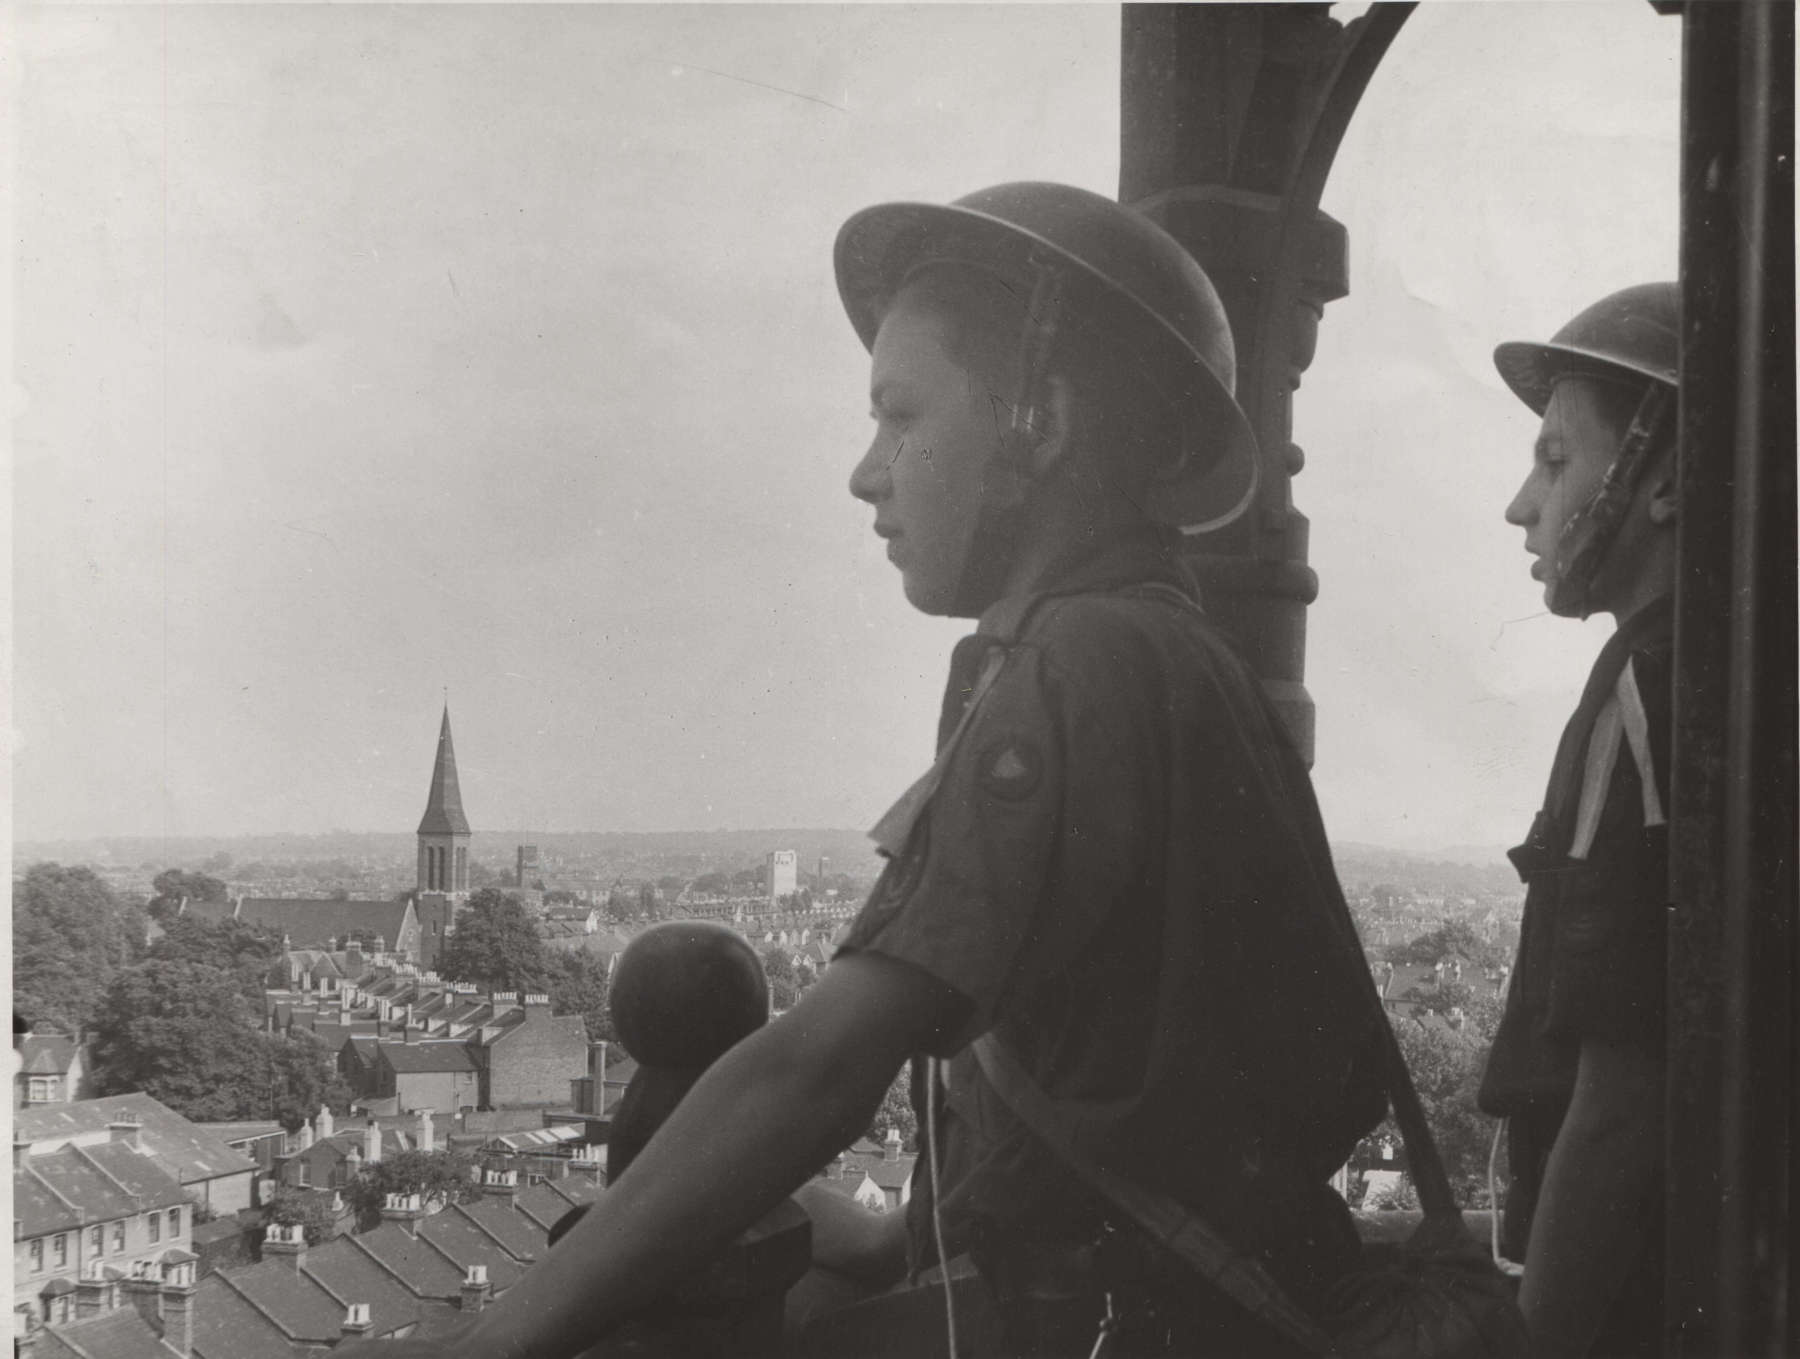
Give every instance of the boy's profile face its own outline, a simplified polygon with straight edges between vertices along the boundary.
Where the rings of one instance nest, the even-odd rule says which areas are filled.
[[[926,614],[948,615],[954,607],[982,509],[984,477],[1008,416],[986,387],[951,351],[949,323],[903,293],[883,318],[872,349],[871,414],[877,426],[873,441],[851,476],[850,493],[876,508],[875,531],[888,542],[888,557],[900,571],[906,598]]]
[[[1508,523],[1526,529],[1525,548],[1535,559],[1531,567],[1532,578],[1542,583],[1547,606],[1555,586],[1557,548],[1570,519],[1593,500],[1617,452],[1623,432],[1617,427],[1597,382],[1572,377],[1558,383],[1551,394],[1534,449],[1532,469],[1504,513]],[[1608,611],[1621,576],[1629,576],[1632,535],[1628,527],[1615,542],[1588,595],[1595,611]]]

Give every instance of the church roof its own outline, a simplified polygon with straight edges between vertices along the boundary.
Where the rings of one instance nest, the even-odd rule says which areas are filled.
[[[436,757],[426,809],[418,829],[418,834],[470,834],[470,828],[462,807],[450,725],[446,706],[443,714]]]
[[[304,898],[242,898],[236,918],[246,922],[263,925],[286,936],[295,947],[329,944],[332,939],[346,939],[355,934],[369,940],[379,934],[387,948],[396,948],[413,909],[410,901],[393,901]]]

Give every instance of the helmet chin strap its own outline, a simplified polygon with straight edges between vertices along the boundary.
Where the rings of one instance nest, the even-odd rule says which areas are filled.
[[[965,551],[952,606],[953,617],[978,617],[1000,597],[1015,561],[1026,520],[1024,505],[1036,432],[1035,398],[1046,376],[1049,358],[1059,329],[1063,304],[1062,281],[1052,256],[1034,247],[1029,259],[1033,279],[1021,338],[1018,397],[1011,405],[1007,427],[1000,431],[982,478],[982,502]]]
[[[1626,517],[1648,458],[1673,408],[1675,391],[1659,382],[1652,382],[1639,404],[1603,481],[1588,503],[1573,513],[1560,534],[1553,560],[1552,582],[1548,602],[1552,614],[1586,619],[1592,611],[1592,587]]]

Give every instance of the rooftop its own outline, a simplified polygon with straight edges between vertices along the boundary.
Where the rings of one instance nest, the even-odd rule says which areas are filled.
[[[142,1144],[152,1157],[177,1176],[182,1184],[193,1184],[227,1175],[253,1171],[257,1164],[214,1133],[186,1119],[145,1093],[133,1093],[103,1098],[24,1108],[15,1111],[15,1137],[32,1143],[34,1152],[52,1149],[70,1142],[95,1143],[110,1141],[109,1124],[123,1117],[135,1116],[139,1123]]]

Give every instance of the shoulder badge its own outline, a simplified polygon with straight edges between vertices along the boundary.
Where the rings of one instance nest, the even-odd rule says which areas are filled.
[[[1016,736],[1008,736],[987,745],[978,756],[978,781],[985,791],[995,796],[1011,800],[1024,799],[1035,790],[1041,777],[1043,760],[1035,743]]]

